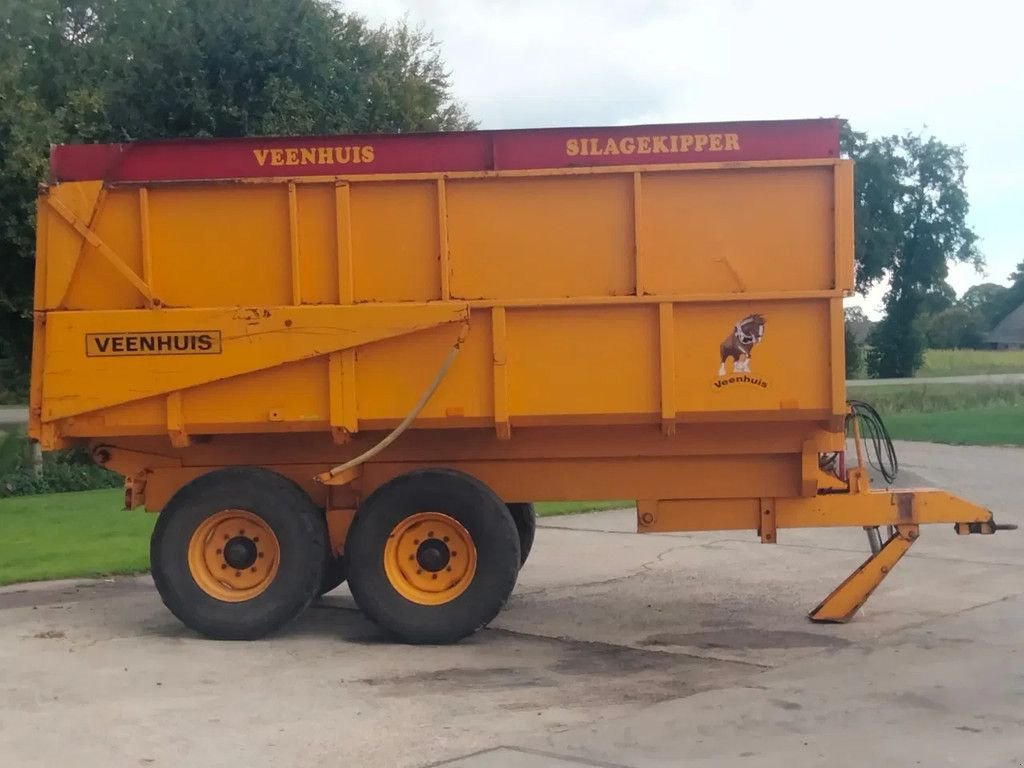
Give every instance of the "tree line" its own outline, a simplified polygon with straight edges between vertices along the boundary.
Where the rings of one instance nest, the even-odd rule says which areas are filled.
[[[35,185],[45,179],[49,146],[54,143],[129,141],[149,138],[461,130],[475,125],[454,95],[439,49],[428,33],[402,24],[378,27],[323,0],[17,0],[0,19],[0,358],[8,358],[8,377],[24,376],[30,347]],[[966,165],[962,149],[924,135],[870,137],[847,127],[842,134],[843,153],[855,160],[856,284],[860,292],[886,280],[885,317],[873,330],[868,351],[868,370],[879,376],[909,376],[920,363],[926,343],[972,340],[977,331],[1021,296],[1023,280],[1003,294],[994,284],[978,286],[957,302],[948,292],[947,267],[952,262],[983,263],[975,234],[967,224]]]
[[[401,23],[376,27],[324,0],[19,0],[5,3],[0,18],[0,357],[8,360],[5,377],[23,382],[30,348],[35,196],[38,183],[45,179],[50,144],[79,142],[120,142],[156,138],[456,130],[474,127],[461,103],[455,99],[439,48],[428,33]]]

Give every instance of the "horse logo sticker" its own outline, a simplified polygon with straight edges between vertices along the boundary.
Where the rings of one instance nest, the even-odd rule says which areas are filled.
[[[718,389],[731,384],[744,383],[766,388],[769,384],[762,378],[750,375],[753,348],[763,341],[765,326],[765,319],[762,315],[755,313],[747,316],[737,322],[731,332],[720,344],[720,366],[718,370],[718,379],[713,383]]]

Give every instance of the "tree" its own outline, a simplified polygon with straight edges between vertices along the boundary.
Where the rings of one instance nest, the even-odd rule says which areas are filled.
[[[981,348],[985,327],[983,317],[977,312],[962,306],[948,308],[925,318],[923,328],[928,347],[940,349],[948,349]]]
[[[944,279],[942,282],[924,292],[921,297],[921,312],[924,314],[935,314],[951,308],[955,306],[957,302],[957,298],[955,290]]]
[[[997,324],[1003,313],[1003,308],[1009,289],[1005,286],[994,283],[982,283],[971,287],[966,290],[959,304],[969,311],[977,313],[981,317],[985,330],[990,330]]]
[[[18,361],[28,361],[35,188],[46,175],[48,149],[51,143],[119,141],[166,137],[454,130],[473,126],[460,103],[452,98],[449,78],[433,39],[425,32],[402,24],[373,29],[361,17],[343,12],[324,0],[18,0],[0,13],[0,335]]]
[[[942,291],[951,261],[983,263],[976,246],[977,237],[966,222],[968,202],[963,180],[966,169],[962,148],[949,146],[935,138],[911,134],[871,139],[846,127],[841,136],[844,153],[856,161],[854,178],[856,271],[857,288],[863,291],[886,277],[890,284],[885,299],[886,315],[873,331],[866,365],[871,376],[890,377],[910,377],[923,360],[924,336],[917,322],[926,304],[925,295]]]
[[[1011,312],[1024,303],[1024,260],[1017,265],[1016,271],[1010,274],[1011,285],[997,301],[993,311],[993,326],[997,324]]]
[[[863,353],[862,346],[858,341],[854,331],[848,322],[844,329],[845,353],[845,374],[847,379],[855,378],[861,374],[863,363]]]
[[[846,359],[846,378],[854,378],[863,374],[863,342],[868,336],[873,326],[873,322],[868,318],[862,308],[855,306],[844,308],[844,328]]]

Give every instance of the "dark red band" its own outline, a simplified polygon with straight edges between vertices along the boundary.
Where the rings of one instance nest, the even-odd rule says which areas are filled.
[[[451,133],[172,140],[106,145],[59,145],[52,148],[50,167],[52,181],[101,180],[112,182],[172,181],[231,178],[472,171],[770,160],[833,158],[838,156],[839,119],[814,120],[461,132]]]

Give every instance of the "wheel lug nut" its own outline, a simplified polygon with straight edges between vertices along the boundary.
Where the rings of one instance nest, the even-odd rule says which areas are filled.
[[[227,534],[226,535],[225,533],[223,538],[226,540],[227,540],[231,537]]]
[[[448,541],[449,543],[450,539],[448,536],[444,536],[446,537],[443,537],[443,541],[447,543]]]
[[[417,545],[421,542],[417,539],[414,539],[414,545]]]
[[[418,575],[422,574],[422,569],[417,569],[416,574],[417,572],[417,576]]]
[[[264,554],[263,552],[259,552],[258,555],[259,558],[264,558]]]
[[[254,573],[258,570],[254,567],[253,567],[250,569],[252,573]]]
[[[260,539],[259,538],[258,536],[252,538],[253,543],[258,543]]]
[[[457,556],[457,552],[455,551],[451,551],[451,557],[453,557]]]
[[[446,572],[451,572],[452,570],[452,569],[449,565],[446,570],[448,571]]]
[[[435,573],[433,574],[432,575],[432,579],[437,579],[437,574]]]
[[[407,557],[410,561],[415,560],[415,555],[411,554]]]
[[[241,572],[240,571],[236,571],[235,573],[236,577],[240,577],[241,576]]]
[[[227,564],[223,564],[221,565],[222,569],[227,569]]]
[[[435,537],[434,536],[434,532],[433,531],[429,531],[428,533],[428,537],[431,538]]]
[[[218,555],[222,554],[222,550],[217,548],[216,553]]]

